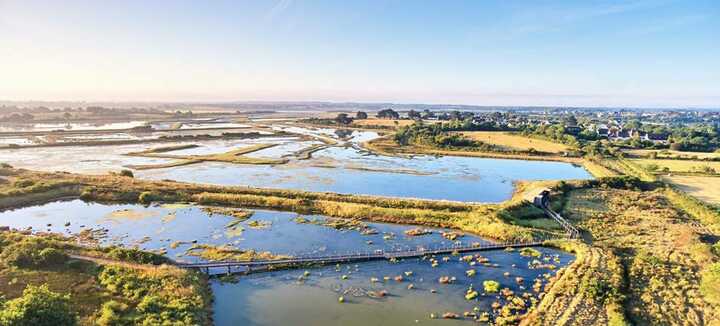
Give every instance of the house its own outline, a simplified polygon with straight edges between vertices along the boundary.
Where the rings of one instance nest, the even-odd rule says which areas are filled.
[[[566,125],[565,128],[564,127],[566,133],[574,135],[578,135],[582,130],[582,128],[576,125]]]

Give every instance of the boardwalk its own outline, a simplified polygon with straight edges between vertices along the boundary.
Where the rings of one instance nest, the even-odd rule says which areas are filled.
[[[280,268],[288,268],[304,266],[334,264],[378,260],[388,260],[423,257],[428,256],[470,252],[539,246],[543,244],[542,240],[533,242],[505,243],[493,243],[465,246],[457,246],[434,249],[424,249],[393,251],[378,251],[366,253],[329,256],[300,256],[277,260],[267,260],[245,261],[241,262],[233,261],[197,263],[179,263],[176,265],[183,268],[199,270],[209,274],[217,274],[250,273],[267,271]],[[579,231],[560,215],[549,208],[549,190],[544,190],[534,199],[534,204],[543,210],[545,214],[559,223],[565,230],[568,238],[574,239],[579,237]]]
[[[224,273],[228,274],[237,273],[250,273],[266,271],[278,268],[284,268],[314,265],[321,265],[367,261],[378,260],[392,260],[397,259],[416,258],[426,256],[494,250],[500,250],[508,248],[519,248],[526,247],[541,246],[543,242],[526,242],[522,243],[492,243],[469,246],[458,246],[435,249],[425,249],[394,251],[378,251],[369,253],[328,256],[300,256],[286,259],[276,260],[262,260],[239,262],[232,261],[224,262],[217,262],[182,264],[178,264],[179,267],[203,271],[209,274],[215,274]]]

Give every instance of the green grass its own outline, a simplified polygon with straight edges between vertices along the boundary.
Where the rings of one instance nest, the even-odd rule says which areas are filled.
[[[118,324],[152,324],[173,323],[207,325],[210,321],[211,294],[204,275],[167,266],[139,265],[133,262],[138,254],[121,261],[116,265],[100,265],[94,262],[69,258],[65,256],[62,260],[42,261],[28,265],[17,259],[23,255],[39,257],[39,253],[51,248],[60,252],[96,256],[105,256],[110,258],[115,255],[112,248],[96,249],[86,249],[75,245],[60,236],[30,236],[12,232],[1,232],[0,237],[0,256],[4,258],[0,264],[0,292],[7,300],[19,297],[28,285],[47,285],[50,290],[57,293],[69,295],[71,309],[77,314],[81,325],[97,325],[103,315],[123,322]],[[120,303],[127,308],[114,312],[113,316],[108,316],[103,307],[111,301]],[[148,298],[152,299],[155,305],[168,313],[158,314],[142,308],[148,304]],[[131,252],[125,249],[118,249],[114,252]],[[143,254],[138,251],[140,256],[155,255],[150,253]]]

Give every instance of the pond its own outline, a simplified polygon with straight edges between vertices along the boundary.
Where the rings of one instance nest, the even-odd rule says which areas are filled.
[[[535,282],[547,283],[545,275],[553,275],[555,267],[565,266],[573,260],[573,256],[553,249],[538,248],[541,257],[534,258],[522,256],[518,251],[487,251],[465,257],[446,255],[429,259],[412,258],[393,263],[382,261],[253,274],[230,281],[213,280],[211,285],[215,296],[214,319],[217,325],[402,325],[439,322],[430,318],[431,313],[439,317],[446,313],[455,313],[462,317],[464,312],[479,313],[489,311],[495,301],[504,302],[498,294],[483,293],[483,280],[495,280],[518,296],[528,293],[524,298],[527,303],[538,294],[531,288]],[[222,245],[286,255],[325,255],[387,250],[445,247],[454,244],[467,244],[486,241],[474,236],[466,235],[452,241],[442,236],[443,229],[429,228],[430,234],[410,237],[404,233],[414,226],[374,223],[364,223],[360,229],[340,230],[317,223],[301,223],[296,213],[265,210],[255,210],[251,218],[236,225],[241,227],[239,231],[228,226],[235,218],[222,214],[211,214],[201,207],[189,205],[160,205],[102,204],[71,200],[0,212],[0,224],[20,229],[31,227],[36,231],[50,231],[74,234],[86,229],[104,230],[100,244],[119,244],[153,250],[163,250],[173,259],[185,261],[202,261],[202,258],[184,254],[194,240],[199,244]],[[478,297],[468,300],[464,296],[470,286],[479,292]],[[307,220],[328,221],[324,216],[301,216]],[[440,284],[439,277],[453,278],[449,284]],[[463,323],[468,321],[442,320],[443,324]],[[266,228],[253,228],[258,223],[264,224]],[[474,270],[475,275],[468,275],[468,270]],[[184,241],[176,247],[170,244]]]
[[[515,180],[528,180],[590,179],[591,175],[582,167],[567,163],[555,162],[445,156],[441,157],[422,155],[403,157],[376,155],[364,150],[358,143],[378,137],[378,133],[368,132],[274,126],[275,129],[316,137],[313,141],[294,137],[269,137],[265,138],[187,142],[201,146],[167,153],[191,155],[219,153],[263,143],[270,143],[279,145],[244,155],[255,158],[289,158],[288,164],[268,165],[246,165],[212,162],[167,168],[135,171],[135,177],[157,180],[166,179],[187,182],[303,190],[310,191],[476,202],[499,202],[509,199],[513,192]],[[104,146],[100,154],[97,147],[72,146],[59,148],[10,149],[0,151],[0,162],[5,162],[17,167],[87,173],[102,173],[119,170],[133,165],[162,164],[173,160],[132,157],[122,154],[154,147],[176,145],[180,143]],[[321,140],[338,143],[314,152],[309,159],[301,159],[292,155],[306,148],[322,144]]]
[[[581,167],[566,163],[483,158],[418,156],[411,158],[404,158],[370,155],[352,147],[332,147],[313,153],[312,160],[294,161],[284,165],[238,165],[223,163],[209,163],[154,170],[140,171],[135,176],[152,179],[167,179],[179,181],[225,185],[243,185],[257,187],[293,189],[310,191],[448,200],[475,202],[499,202],[509,199],[514,189],[513,182],[519,180],[590,179],[591,175]]]
[[[75,122],[67,123],[46,123],[24,124],[0,124],[0,132],[40,131],[71,130],[104,130],[127,129],[143,126],[148,122],[145,121],[130,121],[126,122],[104,122],[88,123],[84,122],[80,123]]]

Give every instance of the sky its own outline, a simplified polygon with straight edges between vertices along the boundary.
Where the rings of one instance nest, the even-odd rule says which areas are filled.
[[[174,1],[72,1],[0,0],[0,100],[171,101],[336,101],[502,105],[681,107],[720,107],[720,1],[647,0],[637,1],[498,1],[482,0],[460,1],[342,0]]]

